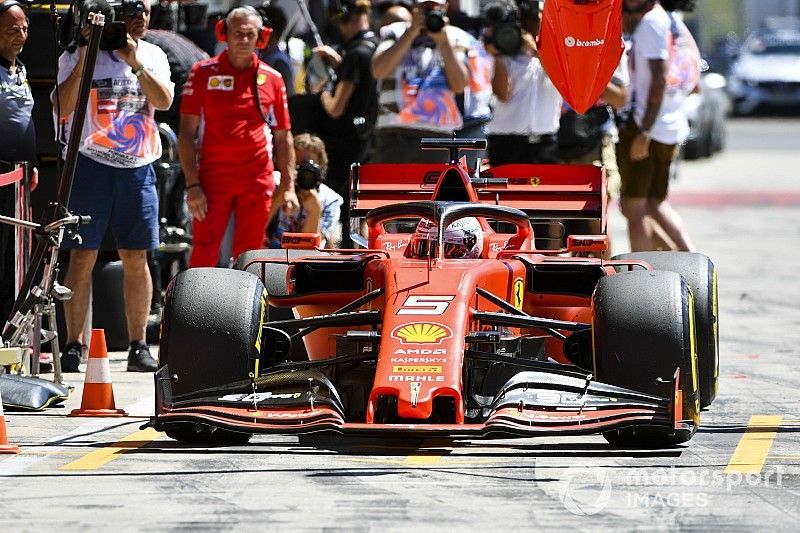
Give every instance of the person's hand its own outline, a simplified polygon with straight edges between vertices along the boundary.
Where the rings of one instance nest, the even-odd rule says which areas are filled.
[[[416,38],[418,36],[422,33],[426,31],[425,26],[425,20],[426,16],[425,12],[417,7],[412,10],[412,19],[411,24],[406,31],[412,38]]]
[[[324,46],[319,46],[312,49],[312,53],[317,55],[327,62],[335,66],[341,65],[342,59],[341,55],[331,47],[327,45],[322,45]]]
[[[533,57],[537,57],[538,53],[535,38],[530,32],[524,31],[522,33],[522,50],[527,53]]]
[[[500,56],[501,55],[499,51],[493,43],[485,43],[484,45],[484,49],[485,49],[487,53],[496,58]]]
[[[290,189],[283,192],[283,198],[282,207],[289,216],[294,215],[298,211],[300,206],[298,198],[294,190]]]
[[[128,64],[132,69],[136,70],[140,65],[140,64],[136,57],[136,53],[138,48],[138,42],[129,34],[127,34],[127,43],[126,47],[116,50],[116,55]]]
[[[650,137],[640,132],[633,140],[630,149],[630,159],[633,161],[640,161],[646,159],[649,155]]]
[[[199,221],[203,221],[206,217],[208,209],[206,196],[201,186],[194,186],[187,189],[187,205],[192,216]]]
[[[32,192],[36,189],[38,185],[39,177],[38,169],[35,167],[33,167],[30,178],[30,191]]]

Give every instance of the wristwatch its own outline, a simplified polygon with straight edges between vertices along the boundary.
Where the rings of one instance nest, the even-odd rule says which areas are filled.
[[[138,76],[144,72],[144,65],[140,63],[140,64],[139,68],[131,70],[132,74],[138,77]]]
[[[648,139],[651,138],[651,131],[650,129],[646,130],[641,128],[640,133],[641,134],[648,138]]]

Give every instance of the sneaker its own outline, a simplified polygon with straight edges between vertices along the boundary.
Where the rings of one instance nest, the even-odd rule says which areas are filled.
[[[149,348],[145,343],[140,342],[136,342],[131,344],[128,356],[127,371],[132,372],[155,372],[158,367],[157,362],[150,353]]]
[[[62,372],[71,373],[79,372],[79,365],[81,361],[82,353],[82,345],[78,342],[72,342],[65,346],[60,358]]]

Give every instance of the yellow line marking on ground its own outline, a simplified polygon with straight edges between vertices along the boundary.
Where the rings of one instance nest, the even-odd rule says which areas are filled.
[[[731,458],[724,472],[727,473],[758,474],[763,467],[784,416],[752,415],[747,428]]]
[[[62,466],[59,470],[95,470],[116,459],[121,455],[131,450],[140,448],[148,444],[160,436],[159,432],[152,428],[147,429],[136,432],[106,447],[89,453],[77,460]]]
[[[767,457],[767,458],[771,460],[779,460],[796,461],[800,461],[800,455],[790,456],[785,456],[771,455]]]
[[[416,466],[420,466],[437,464],[441,461],[443,453],[439,452],[433,452],[435,453],[413,454],[410,455],[405,459],[404,464]]]
[[[404,461],[404,464],[420,466],[438,464],[441,460],[443,455],[450,454],[452,449],[443,445],[441,440],[432,439],[423,441],[421,446],[413,453],[409,454]]]

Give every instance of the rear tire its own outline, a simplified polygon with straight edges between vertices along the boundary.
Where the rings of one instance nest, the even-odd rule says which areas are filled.
[[[676,369],[680,368],[679,380],[683,396],[681,419],[691,422],[690,429],[674,430],[642,424],[604,433],[606,440],[615,446],[648,447],[663,447],[682,443],[691,439],[699,423],[699,405],[696,368],[696,356],[693,344],[693,326],[691,293],[685,280],[673,272],[635,271],[616,274],[601,279],[593,296],[594,369],[597,379],[602,382],[665,398],[673,398],[674,376]]]
[[[280,263],[271,263],[253,262],[259,259],[281,259],[285,261],[288,255],[289,260],[301,257],[328,255],[324,252],[313,250],[258,249],[245,252],[238,256],[233,265],[233,269],[240,270],[245,270],[258,276],[268,291],[268,295],[283,296],[288,295],[287,273],[290,266]]]
[[[641,260],[650,264],[654,270],[676,272],[685,278],[692,290],[694,298],[697,355],[698,361],[698,374],[700,393],[700,404],[702,408],[710,407],[717,394],[719,369],[718,304],[717,272],[714,264],[707,256],[698,253],[671,251],[657,252],[637,252],[618,255],[613,259],[632,260]]]

